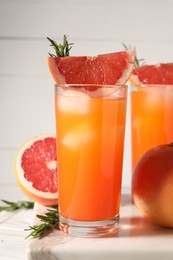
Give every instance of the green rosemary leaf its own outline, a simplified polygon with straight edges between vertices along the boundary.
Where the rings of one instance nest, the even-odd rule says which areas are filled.
[[[63,44],[59,44],[55,42],[55,41],[48,37],[47,38],[50,42],[51,43],[50,46],[53,47],[54,51],[55,49],[55,54],[53,54],[49,53],[49,56],[52,57],[62,57],[69,56],[71,48],[72,48],[73,43],[69,43],[67,39],[69,37],[65,35],[64,34],[63,40]]]
[[[59,222],[59,216],[58,207],[56,206],[57,207],[52,207],[52,208],[47,210],[47,212],[43,215],[37,215],[37,217],[41,222],[40,224],[32,226],[28,226],[30,227],[27,229],[24,230],[26,231],[30,231],[29,235],[26,238],[26,239],[30,237],[35,238],[41,238],[46,232],[52,230],[50,229],[54,229],[55,225],[57,225]]]
[[[0,200],[5,204],[7,205],[3,206],[0,206],[0,211],[14,211],[20,209],[32,209],[34,206],[34,202],[28,201],[23,201],[13,202],[5,200]]]
[[[141,59],[137,58],[137,57],[136,55],[135,60],[134,67],[135,69],[140,67],[146,64],[145,59]],[[128,47],[126,44],[122,43],[123,46],[126,51],[127,49],[127,51],[133,48],[134,48],[134,47],[130,45]]]

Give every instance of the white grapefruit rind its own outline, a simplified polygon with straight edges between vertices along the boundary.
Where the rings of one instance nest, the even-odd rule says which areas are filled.
[[[133,49],[132,49],[128,51],[129,55],[129,63],[123,73],[121,77],[116,83],[116,85],[120,84],[121,85],[126,84],[133,70],[134,66],[135,59],[136,55],[136,51],[134,47]]]
[[[136,85],[137,85],[146,84],[141,82],[140,81],[137,75],[134,75],[133,73],[130,75],[129,84]]]
[[[54,81],[58,83],[57,80],[58,79],[60,80],[58,81],[62,84],[65,84],[66,83],[65,81],[65,77],[61,74],[57,68],[56,64],[56,60],[51,57],[48,57],[48,64],[49,70],[54,80]],[[51,67],[51,71],[50,69]]]
[[[31,193],[40,197],[50,199],[54,199],[58,198],[58,192],[54,193],[48,192],[43,192],[36,189],[32,186],[32,182],[27,181],[24,177],[24,172],[21,166],[21,159],[24,152],[27,148],[31,147],[31,145],[35,142],[39,140],[42,140],[48,137],[52,137],[56,138],[55,134],[45,134],[37,136],[36,136],[29,140],[24,143],[19,149],[16,155],[15,162],[15,168],[16,174],[22,186]]]

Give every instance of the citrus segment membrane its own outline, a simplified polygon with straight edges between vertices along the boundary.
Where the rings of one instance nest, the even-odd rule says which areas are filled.
[[[28,148],[25,151],[22,156],[22,163],[21,165],[24,172],[24,176],[28,181],[32,182],[33,187],[40,191],[53,193],[57,192],[57,179],[54,173],[55,170],[56,172],[56,147],[53,138],[48,137],[42,140],[39,140],[34,143]]]

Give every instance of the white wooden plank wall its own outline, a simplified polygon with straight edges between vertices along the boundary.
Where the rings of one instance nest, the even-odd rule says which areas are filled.
[[[62,40],[63,34],[68,34],[70,41],[75,43],[70,55],[93,55],[108,52],[118,51],[123,49],[122,43],[129,44],[136,46],[139,58],[145,58],[148,63],[167,62],[173,61],[173,0],[147,0],[143,1],[137,0],[68,0],[0,0],[0,197],[11,198],[22,196],[19,190],[15,189],[16,185],[13,173],[13,166],[14,156],[17,149],[24,141],[33,136],[38,134],[50,132],[55,132],[53,94],[53,82],[48,72],[46,61],[47,52],[51,50],[48,42],[45,38],[48,36],[58,41]],[[124,168],[123,182],[123,186],[130,186],[131,175],[129,158],[130,154],[129,141],[129,136],[127,133],[125,154],[126,164]],[[8,192],[9,187],[11,192]]]

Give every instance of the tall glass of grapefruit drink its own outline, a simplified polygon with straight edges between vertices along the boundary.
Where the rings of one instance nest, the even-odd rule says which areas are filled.
[[[135,59],[135,49],[125,51],[102,54],[94,56],[70,56],[71,45],[64,36],[63,44],[57,44],[55,41],[48,38],[55,51],[55,54],[49,54],[48,61],[48,67],[53,79],[55,83],[55,102],[57,145],[58,181],[58,200],[60,215],[60,229],[66,233],[77,236],[90,237],[96,237],[114,233],[118,228],[122,171],[126,109],[127,89],[125,85],[133,71]]]
[[[131,86],[131,118],[132,150],[132,170],[133,170],[141,156],[148,150],[159,145],[169,143],[173,141],[173,85],[157,84],[145,84],[141,85]]]
[[[90,237],[94,237],[103,236],[115,232],[118,228],[122,171],[124,136],[125,127],[127,90],[126,86],[120,85],[70,84],[55,85],[55,102],[56,120],[57,142],[57,155],[59,179],[59,200],[60,222],[60,229],[66,233],[77,236]]]

